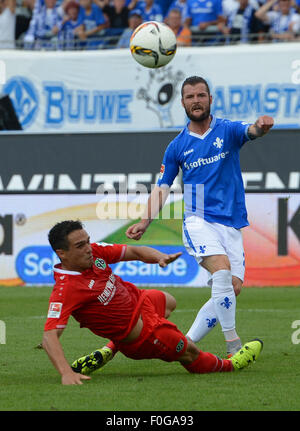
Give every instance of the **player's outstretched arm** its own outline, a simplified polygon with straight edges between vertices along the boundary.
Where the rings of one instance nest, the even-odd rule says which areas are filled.
[[[139,260],[146,263],[158,264],[162,267],[166,267],[166,266],[174,261],[183,254],[180,252],[172,254],[166,254],[159,251],[153,248],[145,246],[127,246],[124,256],[122,260],[126,261],[135,260]]]
[[[42,346],[47,353],[50,359],[54,366],[61,375],[61,381],[63,385],[67,385],[82,384],[82,380],[90,380],[90,377],[82,375],[78,373],[73,372],[65,357],[59,338],[63,330],[52,329],[54,330],[44,331]]]
[[[140,222],[132,225],[127,229],[126,234],[129,239],[139,240],[145,232],[152,221],[156,217],[163,206],[169,194],[169,187],[164,188],[164,187],[155,186],[149,197],[145,210]]]
[[[274,119],[272,117],[265,115],[263,115],[258,118],[255,123],[249,126],[248,131],[248,135],[251,140],[255,139],[264,135],[269,132],[269,130],[273,127],[274,123]]]

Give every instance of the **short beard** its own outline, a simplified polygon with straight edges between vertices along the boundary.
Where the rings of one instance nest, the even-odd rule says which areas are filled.
[[[187,116],[191,121],[198,122],[202,122],[208,118],[209,118],[210,114],[210,108],[207,109],[207,110],[202,113],[200,117],[196,116],[195,117],[192,113],[188,113],[186,109],[185,110]]]

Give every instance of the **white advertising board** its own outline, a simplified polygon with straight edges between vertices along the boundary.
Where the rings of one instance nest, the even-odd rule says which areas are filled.
[[[268,114],[275,118],[276,127],[287,128],[300,128],[300,43],[279,44],[179,48],[174,60],[167,66],[160,69],[147,69],[138,65],[132,58],[129,49],[70,52],[59,52],[1,51],[1,64],[6,73],[6,81],[0,80],[0,92],[10,95],[20,122],[25,132],[87,132],[153,130],[171,128],[181,128],[186,122],[185,114],[180,102],[180,89],[183,81],[187,76],[196,75],[203,76],[209,83],[213,97],[212,111],[216,116],[253,123],[259,115]]]

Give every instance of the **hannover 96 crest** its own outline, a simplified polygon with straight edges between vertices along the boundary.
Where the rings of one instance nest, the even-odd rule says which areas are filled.
[[[99,258],[96,258],[95,262],[94,263],[97,268],[104,270],[106,267],[106,263],[103,259]]]

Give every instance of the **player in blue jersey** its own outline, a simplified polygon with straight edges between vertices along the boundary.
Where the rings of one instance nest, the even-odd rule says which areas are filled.
[[[210,110],[212,99],[207,82],[201,77],[194,76],[186,79],[182,86],[182,104],[190,121],[177,137],[167,147],[163,160],[160,177],[149,198],[146,210],[140,222],[129,227],[126,233],[128,238],[139,240],[165,203],[170,188],[181,167],[184,187],[185,214],[183,224],[183,241],[189,254],[195,257],[198,263],[210,273],[211,297],[200,310],[187,335],[194,342],[199,342],[219,321],[225,337],[228,355],[233,355],[241,346],[241,341],[235,329],[236,296],[240,293],[244,277],[244,253],[241,229],[248,224],[244,190],[239,160],[239,152],[244,143],[265,135],[274,124],[273,118],[266,116],[259,117],[254,124],[217,118],[211,115]]]

